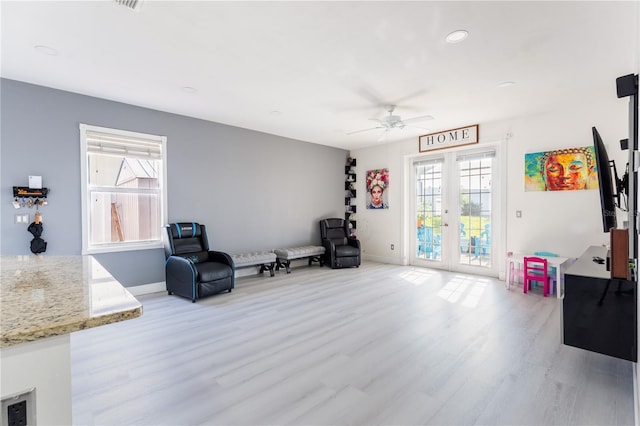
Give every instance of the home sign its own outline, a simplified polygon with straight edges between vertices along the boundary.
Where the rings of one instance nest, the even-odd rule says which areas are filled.
[[[428,134],[419,136],[419,152],[423,152],[428,151],[453,147],[478,143],[478,124],[475,125]]]

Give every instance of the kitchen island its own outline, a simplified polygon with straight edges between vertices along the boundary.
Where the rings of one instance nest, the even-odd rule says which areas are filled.
[[[64,256],[31,255],[27,256],[0,256],[0,388],[2,403],[2,424],[7,424],[7,406],[26,411],[29,423],[72,425],[71,391],[70,333],[81,330],[135,318],[142,314],[142,305],[91,256]]]

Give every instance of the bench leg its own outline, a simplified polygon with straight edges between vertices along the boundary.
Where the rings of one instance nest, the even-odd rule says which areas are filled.
[[[309,266],[313,265],[312,264],[312,262],[318,262],[322,268],[324,262],[323,260],[323,256],[312,256],[310,257],[309,258]]]
[[[271,262],[270,264],[261,264],[259,273],[262,274],[266,271],[269,271],[271,277],[275,276],[274,269],[275,262]]]
[[[286,270],[287,274],[291,273],[290,262],[290,260],[285,260],[278,258],[277,257],[276,270],[279,270],[281,266],[282,267],[287,269]]]
[[[276,266],[275,270],[278,271],[281,267],[287,269],[287,273],[291,273],[291,269],[290,264],[291,260],[285,260],[278,257],[276,261]],[[324,266],[324,256],[308,256],[308,265],[311,266],[313,262],[318,262],[321,267]],[[296,259],[302,259],[301,257]]]

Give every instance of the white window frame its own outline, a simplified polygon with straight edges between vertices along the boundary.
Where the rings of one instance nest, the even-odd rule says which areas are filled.
[[[167,213],[167,173],[166,136],[161,136],[96,126],[80,123],[81,167],[81,192],[82,214],[82,255],[140,250],[163,248],[162,235],[161,231],[157,240],[141,242],[118,242],[95,245],[89,245],[90,221],[90,192],[93,188],[89,186],[88,178],[89,174],[88,147],[87,138],[88,132],[96,132],[103,133],[118,139],[143,139],[149,142],[155,142],[160,145],[161,155],[161,166],[159,182],[160,187],[158,193],[161,198],[160,205],[160,223],[166,223]]]

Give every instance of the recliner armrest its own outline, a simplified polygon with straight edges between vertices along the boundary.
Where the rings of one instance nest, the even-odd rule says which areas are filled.
[[[176,276],[182,277],[182,279],[187,279],[191,280],[197,273],[193,263],[190,259],[184,257],[178,256],[173,255],[168,257],[166,261],[166,269]]]
[[[167,289],[170,293],[170,294],[174,292],[185,297],[190,297],[194,303],[198,296],[197,291],[197,286],[198,274],[193,262],[189,259],[179,256],[169,256],[166,261],[165,268],[166,277],[165,275]]]
[[[330,253],[334,251],[335,251],[335,245],[332,240],[326,239],[322,239],[322,244],[325,248],[325,253]]]
[[[212,251],[208,251],[209,256],[209,260],[225,264],[231,267],[232,272],[231,275],[231,288],[235,288],[235,263],[230,255],[224,252],[216,251]]]
[[[347,238],[348,245],[358,248],[359,251],[360,249],[360,242],[358,239],[354,238]]]
[[[234,272],[235,270],[235,264],[233,260],[230,255],[224,252],[216,251],[209,251],[208,254],[208,260],[213,261],[229,265],[232,269]]]

